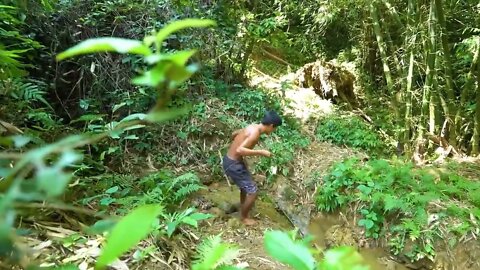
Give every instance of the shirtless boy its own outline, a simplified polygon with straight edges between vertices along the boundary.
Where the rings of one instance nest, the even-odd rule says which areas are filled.
[[[262,120],[261,124],[252,124],[245,128],[237,130],[232,133],[233,142],[223,160],[223,168],[227,176],[229,176],[240,189],[240,213],[242,222],[246,225],[254,225],[255,221],[247,216],[253,205],[257,196],[257,187],[243,159],[244,156],[259,156],[270,157],[271,153],[266,150],[253,150],[254,146],[257,144],[261,134],[271,134],[276,128],[282,124],[282,120],[276,112],[272,111],[268,111]]]

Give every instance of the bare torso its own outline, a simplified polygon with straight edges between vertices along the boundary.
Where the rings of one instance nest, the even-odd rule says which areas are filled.
[[[243,158],[237,151],[237,150],[244,141],[251,135],[254,139],[244,147],[251,149],[257,144],[260,137],[260,132],[257,126],[255,125],[251,125],[239,131],[237,135],[235,136],[231,145],[227,153],[227,156],[232,159],[241,161]]]

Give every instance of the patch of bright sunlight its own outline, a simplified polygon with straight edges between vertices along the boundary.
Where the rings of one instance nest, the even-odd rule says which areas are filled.
[[[333,104],[328,100],[322,99],[314,92],[312,88],[302,88],[294,84],[295,73],[286,74],[278,79],[265,74],[255,73],[250,78],[250,86],[257,87],[274,95],[277,96],[283,100],[282,104],[285,104],[284,108],[284,112],[289,115],[298,119],[304,123],[310,120],[318,119],[320,117],[333,113]]]

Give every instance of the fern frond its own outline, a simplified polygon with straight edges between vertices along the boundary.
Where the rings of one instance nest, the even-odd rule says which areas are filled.
[[[186,199],[187,196],[193,193],[202,189],[204,189],[205,188],[197,184],[187,184],[175,192],[175,199],[176,201],[180,201]]]
[[[200,183],[200,181],[197,175],[193,173],[189,172],[189,173],[184,174],[177,177],[172,180],[169,184],[169,190],[172,189],[177,188],[186,184]]]
[[[205,240],[199,245],[197,249],[197,253],[194,257],[195,264],[193,269],[215,269],[216,267],[229,264],[240,255],[240,250],[237,248],[222,242],[220,235],[214,235],[216,236],[211,236]]]
[[[396,197],[389,194],[388,194],[384,196],[384,207],[386,211],[399,210],[405,210],[408,205],[408,204],[401,199]]]
[[[36,102],[41,102],[49,108],[53,110],[51,106],[44,97],[48,93],[44,90],[46,89],[46,85],[44,82],[31,79],[26,82],[19,80],[13,80],[14,90],[11,94],[12,97],[25,101],[29,103]]]

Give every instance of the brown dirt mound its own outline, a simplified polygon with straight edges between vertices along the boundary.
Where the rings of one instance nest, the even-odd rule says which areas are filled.
[[[347,70],[331,61],[325,62],[321,60],[317,60],[316,62],[306,64],[295,73],[295,83],[301,87],[312,87],[319,96],[325,99],[338,100],[342,100],[354,106],[357,105],[357,100],[354,89],[355,76]]]

